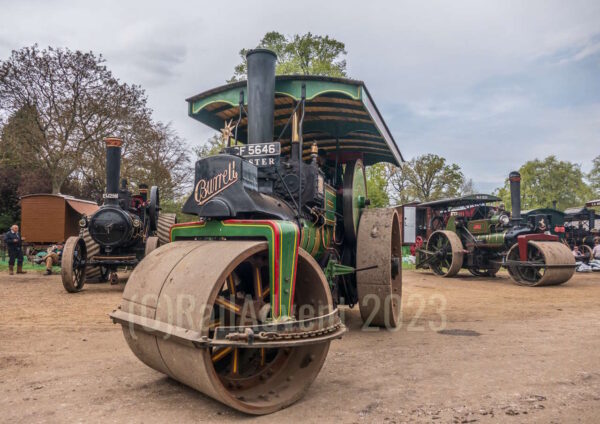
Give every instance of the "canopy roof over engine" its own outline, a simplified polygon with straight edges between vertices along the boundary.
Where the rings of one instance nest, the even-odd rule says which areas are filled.
[[[585,206],[589,208],[597,207],[600,206],[600,199],[595,199],[597,200],[593,200],[586,202]]]
[[[291,132],[290,126],[282,133],[297,104],[302,99],[302,89],[305,85],[306,100],[305,113],[303,124],[303,154],[308,158],[311,146],[315,141],[320,151],[326,152],[331,158],[337,155],[340,161],[361,158],[366,165],[382,162],[387,162],[398,165],[403,162],[403,158],[389,130],[363,82],[357,80],[316,76],[288,75],[276,77],[275,90],[274,133],[275,140],[279,139],[283,153],[289,151]],[[189,115],[218,131],[231,121],[234,125],[240,116],[239,105],[242,91],[245,110],[247,106],[248,96],[246,81],[241,81],[222,86],[202,93],[187,99]],[[237,141],[245,144],[247,140],[247,116],[243,114],[238,129]]]
[[[586,207],[575,207],[573,208],[568,208],[564,210],[565,216],[565,220],[569,221],[578,220],[585,220],[589,219],[590,213],[594,213],[596,219],[600,218],[600,215],[596,214],[594,210]]]
[[[418,207],[427,207],[443,209],[447,208],[474,205],[497,202],[503,200],[496,196],[485,194],[472,194],[459,197],[442,199],[418,204]]]

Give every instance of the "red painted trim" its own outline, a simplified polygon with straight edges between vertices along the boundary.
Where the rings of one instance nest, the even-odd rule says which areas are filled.
[[[281,235],[277,223],[269,220],[238,220],[232,219],[223,221],[224,223],[235,224],[243,224],[252,225],[261,224],[270,226],[272,228],[274,235],[274,244],[273,248],[274,260],[274,291],[273,295],[275,299],[274,306],[274,316],[278,317],[280,314],[280,287],[281,283],[280,278],[280,239]]]
[[[532,234],[522,235],[518,236],[518,244],[520,259],[523,262],[527,262],[528,244],[529,241],[552,241],[559,242],[559,237],[555,235],[540,233],[538,234]]]
[[[172,224],[170,228],[186,226],[201,225],[205,223],[204,219],[200,221],[188,222]]]

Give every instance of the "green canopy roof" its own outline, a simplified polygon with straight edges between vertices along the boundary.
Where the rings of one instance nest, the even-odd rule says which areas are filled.
[[[349,79],[312,76],[293,75],[295,76],[277,76],[275,86],[274,134],[276,141],[293,111],[297,102],[301,100],[302,86],[306,88],[306,102],[303,129],[304,153],[307,158],[313,142],[331,157],[339,156],[340,160],[360,158],[368,165],[380,162],[388,162],[398,165],[403,161],[402,155],[363,82]],[[246,81],[240,81],[222,86],[202,93],[187,99],[189,115],[216,130],[223,128],[226,122],[233,119],[234,124],[239,116],[239,98],[242,91],[246,109],[248,100]],[[238,141],[245,143],[247,139],[247,117],[243,116],[238,129]],[[290,130],[289,126],[280,139],[283,153],[290,150]]]

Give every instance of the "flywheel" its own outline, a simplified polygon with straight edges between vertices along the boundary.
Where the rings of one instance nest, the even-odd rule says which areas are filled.
[[[367,198],[367,185],[364,165],[360,159],[346,163],[343,179],[343,197],[342,201],[343,209],[344,234],[347,242],[354,244],[357,238],[359,222],[362,211],[366,204]]]

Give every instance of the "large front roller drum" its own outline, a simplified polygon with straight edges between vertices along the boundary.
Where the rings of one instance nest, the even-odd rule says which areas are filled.
[[[356,275],[360,313],[365,324],[390,328],[396,327],[400,320],[401,297],[402,291],[401,258],[401,250],[402,246],[400,222],[396,210],[392,208],[386,209],[365,209],[361,216],[358,231],[356,268],[358,269]],[[360,271],[361,268],[376,267],[371,269]]]
[[[563,244],[558,242],[538,241],[528,241],[527,263],[542,265],[536,267],[516,264],[507,266],[510,275],[517,284],[527,286],[546,286],[563,284],[571,278],[575,271],[575,259],[569,248]],[[514,244],[507,253],[507,261],[520,261],[520,257],[518,244]]]
[[[433,258],[427,258],[431,270],[436,274],[445,277],[452,277],[458,274],[463,265],[464,257],[464,250],[460,239],[457,234],[451,231],[444,230],[440,230],[432,233],[427,242],[427,255],[433,255]]]
[[[264,320],[269,308],[270,291],[267,243],[258,241],[181,241],[170,243],[155,250],[135,268],[124,291],[121,307],[123,311],[182,327],[212,338],[216,326],[241,325],[242,317]],[[126,323],[123,327],[125,339],[136,356],[147,365],[231,407],[249,414],[267,414],[286,407],[301,398],[321,369],[329,348],[329,341],[298,345],[291,340],[288,346],[271,348],[191,347],[160,335],[153,335],[137,330],[133,333]],[[297,277],[294,301],[297,310],[305,319],[313,310],[318,316],[334,310],[327,282],[317,263],[301,248],[298,256]]]

